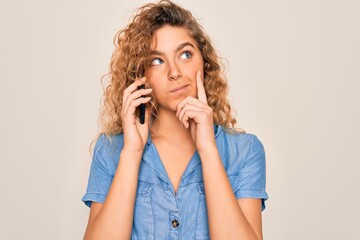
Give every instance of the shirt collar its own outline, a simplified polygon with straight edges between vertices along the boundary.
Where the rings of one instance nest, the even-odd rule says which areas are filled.
[[[222,126],[214,123],[213,126],[215,137],[216,139],[222,130]],[[150,133],[149,133],[147,141],[147,145],[150,145],[152,142],[151,138]],[[145,148],[146,150],[146,145]]]
[[[143,159],[156,173],[162,180],[170,184],[171,186],[171,182],[167,174],[164,166],[162,162],[155,146],[152,142],[150,134],[149,134],[148,138],[147,143],[145,146],[143,154]],[[182,179],[189,175],[190,173],[194,171],[196,167],[201,163],[200,158],[197,151],[196,150],[190,161],[183,174],[180,183]],[[222,128],[220,125],[214,124],[213,128],[214,128],[215,139],[216,139],[222,130]]]

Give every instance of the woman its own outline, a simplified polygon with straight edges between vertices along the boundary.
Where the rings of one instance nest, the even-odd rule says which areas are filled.
[[[139,9],[131,23],[116,35],[116,48],[112,57],[110,69],[110,82],[104,93],[104,105],[101,116],[101,123],[103,128],[95,146],[87,190],[82,200],[91,208],[84,239],[209,239],[262,239],[261,211],[265,208],[264,202],[268,197],[265,191],[265,155],[263,146],[255,135],[233,129],[236,121],[231,115],[231,108],[226,98],[227,88],[226,81],[222,76],[218,59],[209,39],[189,12],[169,1],[161,1],[157,4],[149,4]],[[146,104],[145,123],[141,124],[138,117],[140,104]]]

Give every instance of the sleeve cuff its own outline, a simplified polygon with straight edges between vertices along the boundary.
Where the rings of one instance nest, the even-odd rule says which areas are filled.
[[[246,190],[238,189],[235,193],[236,198],[238,199],[243,198],[257,198],[262,199],[262,211],[266,208],[265,203],[265,201],[269,198],[267,193],[263,190],[249,189]]]
[[[105,202],[106,196],[106,195],[98,193],[87,193],[83,196],[82,200],[85,204],[87,206],[90,208],[91,207],[91,203],[93,202],[97,202],[101,203]]]

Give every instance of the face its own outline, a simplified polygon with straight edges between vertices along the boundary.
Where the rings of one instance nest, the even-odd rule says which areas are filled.
[[[151,52],[149,59],[150,63],[146,70],[146,75],[147,81],[152,89],[159,104],[158,109],[161,110],[165,110],[176,111],[177,104],[183,99],[188,96],[197,97],[196,78],[195,78],[197,71],[201,71],[201,76],[203,76],[203,59],[200,51],[197,46],[196,42],[189,34],[185,28],[177,27],[165,26],[155,31],[150,48]]]

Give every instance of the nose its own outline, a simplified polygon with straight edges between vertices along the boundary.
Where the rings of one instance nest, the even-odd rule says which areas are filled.
[[[170,80],[179,80],[181,77],[181,72],[179,68],[178,67],[175,62],[173,63],[169,63],[169,71],[168,76]]]

